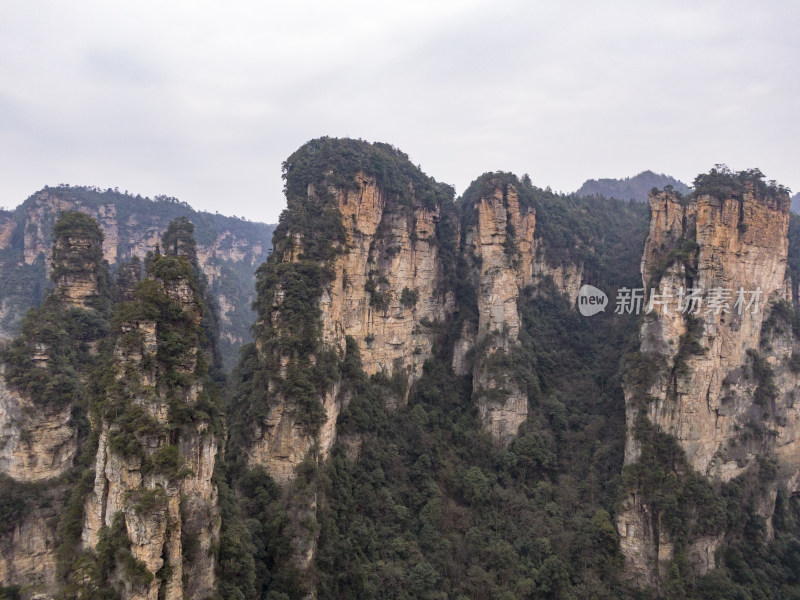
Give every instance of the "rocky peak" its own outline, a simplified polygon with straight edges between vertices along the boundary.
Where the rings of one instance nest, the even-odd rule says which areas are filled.
[[[209,281],[209,288],[220,305],[221,350],[228,369],[235,363],[239,346],[250,339],[250,329],[255,317],[251,307],[254,296],[254,272],[270,251],[273,226],[237,218],[195,211],[188,205],[173,198],[159,197],[152,199],[111,190],[81,187],[60,186],[56,188],[48,187],[34,194],[12,212],[0,213],[0,270],[3,274],[0,290],[0,338],[12,338],[18,333],[21,320],[28,308],[42,303],[52,268],[51,245],[53,226],[60,213],[72,211],[82,212],[96,220],[103,234],[103,256],[112,269],[135,258],[141,260],[161,242],[170,222],[180,217],[188,218],[196,229],[197,264]],[[179,252],[189,254],[182,246],[184,242],[167,237],[164,253]]]
[[[483,425],[499,443],[506,444],[516,436],[519,426],[525,421],[528,410],[527,393],[519,388],[508,369],[501,366],[508,363],[519,343],[520,318],[517,305],[521,290],[531,282],[534,251],[535,210],[521,206],[517,187],[506,177],[487,175],[473,184],[480,189],[468,209],[473,216],[465,226],[465,245],[472,268],[474,284],[477,294],[478,324],[474,344],[481,348],[473,368],[473,394]],[[459,355],[472,345],[461,340],[456,346],[456,362],[460,361]]]
[[[308,143],[285,162],[287,208],[274,238],[275,252],[259,272],[259,320],[256,326],[261,368],[269,379],[267,415],[250,424],[248,451],[251,463],[264,465],[278,481],[287,481],[312,447],[318,446],[320,456],[326,456],[336,437],[335,425],[342,401],[336,363],[346,355],[347,337],[357,344],[364,372],[397,379],[405,390],[421,375],[423,362],[431,356],[436,322],[443,322],[453,310],[454,300],[442,254],[442,239],[452,256],[457,244],[457,223],[453,215],[452,190],[423,175],[402,153],[386,145],[324,139]],[[302,402],[290,391],[302,377],[308,380],[309,396]],[[406,400],[404,396],[386,399],[390,406]]]
[[[651,423],[657,430],[675,439],[689,469],[718,485],[758,468],[759,459],[775,455],[774,443],[742,432],[767,425],[776,431],[779,447],[794,439],[792,402],[777,394],[766,411],[763,398],[764,374],[753,378],[753,371],[783,373],[792,342],[783,343],[780,356],[764,357],[759,353],[776,348],[770,338],[776,307],[784,303],[789,197],[781,187],[765,185],[753,171],[736,174],[714,171],[697,179],[695,195],[687,200],[669,191],[650,194],[651,222],[642,262],[643,282],[664,300],[669,294],[672,304],[657,303],[652,313],[643,319],[640,332],[640,356],[626,386],[628,432],[625,459],[633,473],[645,455],[652,457],[652,437],[642,434]],[[618,523],[629,571],[642,582],[656,583],[672,557],[675,539],[661,522],[663,515],[647,498],[648,491],[633,488]],[[688,550],[695,568],[701,573],[714,568],[713,553],[724,532],[695,537]],[[696,289],[700,304],[682,312],[678,309],[679,295],[687,295]],[[785,481],[797,486],[797,461],[783,461]],[[762,515],[768,519],[774,507],[774,494],[762,501]],[[784,416],[774,421],[777,412]]]
[[[207,374],[198,363],[202,313],[205,309],[194,270],[186,256],[149,255],[146,279],[136,286],[132,301],[119,306],[112,363],[108,365],[118,384],[109,387],[98,402],[99,440],[96,459],[94,488],[85,498],[85,519],[80,541],[85,548],[101,550],[105,536],[113,536],[117,556],[129,556],[137,566],[138,574],[126,571],[119,582],[92,581],[92,585],[112,584],[126,600],[154,600],[163,597],[175,600],[208,595],[214,590],[214,558],[212,550],[218,539],[220,524],[216,485],[211,481],[218,448],[217,432],[208,414],[216,410]],[[196,546],[190,549],[184,545],[190,537]],[[187,551],[193,554],[190,562],[186,557]]]
[[[62,214],[54,226],[53,231],[54,240],[52,256],[52,269],[51,278],[55,282],[57,295],[70,307],[91,308],[93,302],[99,295],[99,277],[101,272],[103,259],[103,235],[96,222],[91,217],[79,212],[67,212]]]
[[[53,279],[57,286],[41,307],[31,310],[24,321],[21,334],[11,343],[0,372],[0,471],[20,481],[41,481],[61,475],[71,467],[79,445],[78,426],[72,412],[85,402],[84,377],[91,355],[95,350],[97,341],[104,333],[105,304],[108,299],[105,284],[106,273],[102,258],[102,235],[96,223],[89,217],[80,213],[67,212],[60,217],[54,226],[53,259]],[[76,309],[89,309],[95,314],[85,320]]]
[[[161,243],[164,253],[170,256],[182,256],[187,258],[193,265],[197,265],[197,246],[194,237],[194,226],[187,217],[181,217],[171,221],[164,234]]]

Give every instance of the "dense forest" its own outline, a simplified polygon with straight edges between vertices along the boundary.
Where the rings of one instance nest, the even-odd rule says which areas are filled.
[[[19,335],[3,352],[3,381],[50,410],[69,408],[79,449],[68,468],[54,480],[20,481],[1,473],[0,549],[18,552],[13,532],[38,513],[52,524],[57,570],[53,598],[189,598],[201,554],[214,562],[209,598],[268,599],[724,599],[800,598],[800,505],[791,489],[773,486],[781,470],[776,458],[765,450],[756,467],[729,481],[715,482],[696,472],[676,438],[638,419],[630,432],[625,403],[648,391],[658,366],[639,346],[645,316],[610,309],[589,318],[580,316],[565,274],[579,268],[580,280],[609,293],[642,286],[642,259],[652,208],[636,197],[554,194],[510,173],[484,173],[457,199],[452,188],[425,175],[389,144],[322,138],[308,143],[283,164],[288,207],[274,233],[275,252],[257,269],[254,342],[243,345],[235,368],[226,376],[221,351],[216,292],[198,263],[198,247],[215,232],[209,224],[175,219],[140,263],[137,260],[109,271],[97,222],[82,213],[66,213],[52,226],[54,290],[26,314]],[[676,549],[665,572],[651,586],[633,580],[620,547],[617,521],[628,488],[641,489]],[[362,309],[374,320],[414,320],[410,360],[427,352],[421,371],[375,368],[375,341],[327,327],[325,309],[338,293],[353,312]],[[694,181],[695,192],[666,183],[677,207],[696,201],[697,195],[729,199],[789,197],[756,169],[734,173],[719,165]],[[141,474],[141,489],[129,489],[116,519],[107,518],[93,547],[85,543],[101,455]],[[509,443],[499,443],[485,428],[477,387],[485,374],[523,392],[526,418]],[[481,338],[486,303],[501,288],[486,285],[495,274],[481,245],[498,244],[503,264],[547,273],[513,284],[515,339],[510,326]],[[788,271],[795,302],[782,301],[764,323],[764,335],[800,336],[800,313],[795,309],[800,268],[800,216],[788,217]],[[447,319],[416,318],[432,302],[390,271],[409,256],[436,257],[433,277]],[[305,441],[289,475],[275,471],[274,464],[255,451],[259,436]],[[756,401],[766,406],[778,397],[777,377],[766,359],[753,349],[746,376],[755,383]],[[696,267],[697,232],[665,249],[659,274]],[[719,535],[715,569],[702,574],[690,562],[689,542],[699,535]],[[97,289],[82,308],[66,304],[61,282],[92,272]],[[153,570],[134,542],[138,523],[164,538]],[[216,448],[211,469],[203,476],[192,461],[197,445]],[[535,215],[533,258],[522,255],[524,215]],[[679,339],[679,356],[709,352],[700,347],[695,328]],[[362,290],[353,291],[355,254],[361,243],[367,252]],[[4,580],[0,598],[33,597],[24,582]],[[642,440],[639,461],[623,465],[627,436]],[[454,366],[465,332],[476,332],[461,373]],[[199,485],[215,503],[192,515],[190,501]],[[492,206],[505,219],[486,236]],[[767,520],[759,503],[771,493],[775,509]],[[506,387],[480,392],[502,404]],[[346,303],[347,294],[364,293],[366,305]],[[86,250],[65,254],[63,238]],[[294,448],[275,451],[282,461]]]

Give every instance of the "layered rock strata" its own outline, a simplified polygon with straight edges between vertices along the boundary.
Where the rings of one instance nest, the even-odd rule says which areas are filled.
[[[644,417],[661,431],[673,435],[684,452],[690,466],[712,482],[726,482],[756,467],[759,457],[776,456],[779,466],[779,485],[785,485],[791,494],[799,490],[795,423],[799,417],[793,401],[798,381],[789,366],[797,345],[790,328],[780,322],[786,299],[788,200],[785,194],[765,192],[750,184],[738,198],[701,194],[690,202],[669,191],[651,194],[651,225],[642,260],[643,286],[660,294],[643,320],[640,333],[640,354],[652,363],[662,365],[642,390],[629,383],[626,389],[628,433],[624,463],[635,464],[641,455],[643,441],[634,435],[637,419]],[[661,515],[644,502],[638,490],[631,490],[617,522],[629,574],[643,584],[656,584],[673,556],[673,543],[660,524]],[[708,536],[694,540],[686,551],[698,574],[714,568],[714,553],[722,537]],[[761,504],[761,514],[768,521],[774,508],[774,490]],[[766,395],[763,378],[767,372],[777,385]],[[749,436],[744,432],[768,428],[772,434]],[[693,305],[687,300],[691,289],[702,291]],[[679,311],[679,301],[687,310]]]
[[[474,225],[466,231],[465,245],[473,267],[477,292],[478,316],[477,332],[475,338],[476,357],[473,369],[473,394],[483,426],[499,442],[505,444],[515,437],[528,412],[528,393],[512,378],[514,349],[519,346],[520,317],[518,307],[518,300],[522,290],[531,283],[533,275],[535,212],[521,207],[518,193],[514,186],[500,181],[492,181],[491,192],[480,196],[473,208],[477,215]]]
[[[341,237],[336,241],[332,259],[322,265],[328,274],[325,283],[315,292],[320,321],[320,350],[344,357],[348,336],[357,342],[364,372],[403,379],[406,389],[421,375],[423,363],[430,357],[436,333],[435,324],[446,320],[455,305],[453,294],[444,283],[445,274],[440,255],[437,225],[442,217],[442,205],[425,206],[411,191],[408,203],[392,202],[387,192],[374,177],[359,171],[350,187],[339,187],[325,183],[308,184],[305,197],[293,201],[315,205],[328,203],[341,229]],[[273,401],[268,415],[254,429],[248,452],[251,463],[264,465],[278,481],[286,482],[292,477],[294,469],[314,446],[324,458],[335,440],[335,424],[341,407],[340,382],[334,381],[321,391],[319,398],[324,414],[318,433],[310,435],[299,420],[291,397],[279,394]],[[306,240],[297,232],[286,232],[290,243],[272,257],[275,269],[304,261]],[[268,323],[280,323],[284,295],[279,282],[272,310],[261,318]],[[272,377],[285,379],[287,366],[294,357],[285,354],[279,358],[281,368]],[[279,329],[275,334],[288,337],[295,334],[289,329]],[[404,398],[389,399],[400,403]]]
[[[214,590],[214,548],[218,541],[220,521],[216,486],[212,479],[218,448],[217,435],[204,413],[189,418],[204,392],[202,379],[196,375],[199,353],[197,340],[202,311],[202,302],[191,279],[191,265],[186,257],[154,257],[153,275],[145,282],[151,296],[164,295],[157,301],[172,317],[146,318],[147,310],[140,316],[122,322],[114,353],[114,368],[123,396],[108,398],[96,455],[94,486],[85,503],[82,542],[86,549],[97,549],[103,529],[111,530],[121,514],[131,555],[146,575],[146,583],[127,581],[119,590],[123,598],[134,600],[180,599],[209,596]],[[177,354],[163,346],[178,334],[189,343]],[[127,420],[115,414],[122,406],[127,414],[138,414],[138,429],[133,432]],[[146,302],[140,290],[134,302]],[[170,366],[161,358],[170,351]],[[158,278],[158,273],[170,273],[168,280]],[[188,557],[186,545],[188,538],[192,541]]]

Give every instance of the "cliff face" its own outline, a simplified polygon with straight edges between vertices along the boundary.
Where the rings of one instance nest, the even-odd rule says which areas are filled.
[[[388,377],[398,372],[411,384],[420,376],[423,363],[430,355],[433,337],[430,327],[421,323],[445,320],[454,307],[453,293],[444,284],[444,275],[436,239],[436,226],[441,216],[441,206],[423,207],[415,197],[410,206],[387,203],[386,193],[378,185],[375,178],[359,173],[356,178],[358,188],[354,190],[332,189],[345,233],[344,249],[334,260],[334,278],[324,291],[320,302],[323,318],[322,333],[324,342],[344,353],[346,336],[352,336],[358,343],[364,369],[367,374],[382,373]],[[317,193],[310,187],[309,195]]]
[[[50,506],[38,507],[30,512],[7,532],[0,531],[0,585],[15,584],[19,586],[26,597],[48,598],[57,588],[57,579],[56,556],[57,538],[53,522],[59,518],[59,509],[62,505],[61,498],[52,498]]]
[[[31,399],[9,387],[0,371],[0,471],[19,481],[40,481],[59,476],[71,467],[78,445],[77,432],[72,425],[72,406],[54,407],[39,406]]]
[[[429,358],[436,333],[434,324],[445,320],[454,308],[454,296],[445,283],[444,267],[439,257],[437,225],[442,217],[440,205],[423,206],[412,190],[406,203],[387,201],[388,192],[372,177],[358,171],[352,187],[340,187],[324,182],[307,185],[306,197],[295,201],[313,204],[328,204],[335,213],[333,228],[340,228],[340,237],[332,245],[332,258],[323,264],[326,282],[315,291],[316,312],[319,316],[319,351],[345,357],[348,336],[356,342],[365,372],[402,380],[406,389],[421,375],[423,363]],[[336,437],[336,422],[343,399],[339,397],[340,382],[335,378],[322,388],[319,398],[324,413],[318,431],[312,435],[295,414],[298,408],[289,394],[277,394],[268,414],[253,432],[248,452],[251,463],[264,465],[277,480],[285,482],[314,445],[325,458]],[[310,252],[302,232],[289,231],[286,235],[291,242],[274,259],[277,270],[283,264],[301,265]],[[264,323],[281,323],[286,294],[279,282],[272,310],[263,317]],[[277,377],[284,381],[296,356],[282,353]],[[278,327],[277,336],[296,335],[291,329]],[[404,397],[389,399],[390,403],[402,402]]]
[[[105,532],[117,530],[121,547],[128,545],[139,574],[123,576],[119,592],[123,598],[148,600],[205,597],[214,591],[215,562],[213,549],[218,542],[220,521],[216,486],[212,479],[219,443],[209,416],[210,408],[205,378],[198,371],[203,350],[199,347],[199,328],[205,308],[187,255],[155,256],[148,268],[149,276],[138,288],[117,333],[112,369],[116,381],[102,401],[102,422],[95,464],[95,482],[84,504],[85,519],[81,539],[85,549],[99,549]]]
[[[219,445],[220,422],[215,420],[219,392],[207,373],[215,352],[208,345],[213,339],[202,280],[198,279],[190,223],[178,220],[166,230],[172,240],[189,241],[174,248],[171,255],[150,255],[147,260],[147,277],[139,283],[124,281],[120,294],[129,299],[114,307],[113,330],[106,332],[111,294],[103,268],[100,230],[88,216],[67,212],[55,223],[52,268],[56,289],[43,306],[29,314],[20,337],[10,345],[0,385],[0,466],[12,497],[11,528],[4,522],[0,534],[0,584],[20,585],[25,597],[77,589],[89,594],[108,587],[122,598],[143,599],[207,597],[215,591],[215,549],[218,544],[220,521],[216,484],[212,481]],[[84,463],[93,452],[93,485],[76,458],[80,452]]]
[[[785,276],[787,259],[788,198],[747,185],[738,196],[702,194],[688,203],[668,191],[651,195],[651,226],[642,261],[643,285],[672,295],[670,311],[657,302],[651,314],[644,317],[640,333],[640,354],[655,367],[647,381],[626,386],[628,433],[624,463],[634,465],[640,460],[646,440],[636,435],[638,420],[644,417],[660,431],[672,435],[685,454],[688,465],[713,483],[724,483],[758,467],[758,460],[772,455],[778,461],[779,478],[761,502],[760,514],[768,521],[772,514],[777,486],[786,486],[790,493],[797,491],[798,473],[795,455],[797,411],[792,402],[798,382],[788,366],[796,343],[782,319],[786,294]],[[662,515],[642,498],[642,490],[632,489],[617,522],[629,572],[645,583],[656,583],[673,556],[673,541],[660,523]],[[686,551],[699,574],[714,568],[714,551],[722,539],[723,532],[697,537]],[[691,289],[703,289],[701,307],[692,306],[686,313],[677,310],[679,293]]]
[[[170,221],[180,216],[189,216],[198,229],[198,261],[220,306],[221,339],[227,367],[233,366],[239,346],[250,339],[249,329],[255,319],[250,307],[254,296],[252,291],[255,270],[266,258],[270,250],[273,226],[194,211],[186,204],[163,198],[152,200],[116,192],[79,188],[47,188],[33,195],[14,211],[0,215],[0,281],[0,337],[10,338],[16,334],[22,316],[28,308],[41,302],[47,277],[51,269],[50,254],[52,227],[58,215],[65,211],[80,211],[96,219],[103,233],[103,257],[113,267],[136,256],[141,259],[158,244]]]
[[[471,189],[481,190],[456,205],[450,191],[426,177],[396,154],[371,160],[398,161],[395,173],[385,168],[374,173],[366,158],[345,178],[335,168],[337,157],[323,159],[303,148],[287,162],[287,210],[275,235],[276,251],[261,271],[257,347],[267,384],[265,408],[247,424],[245,450],[251,465],[263,465],[280,482],[289,482],[297,465],[313,452],[324,459],[336,439],[336,419],[349,398],[336,372],[335,362],[345,359],[350,338],[366,376],[380,375],[396,382],[406,391],[385,401],[389,409],[404,401],[409,389],[421,376],[424,363],[432,357],[435,343],[458,315],[463,313],[461,334],[455,342],[451,366],[458,375],[472,375],[474,400],[485,428],[499,444],[509,444],[528,413],[528,392],[513,378],[521,320],[517,301],[529,285],[541,292],[546,281],[573,303],[583,276],[581,263],[565,259],[556,265],[545,257],[545,248],[535,240],[536,216],[529,197],[524,203],[508,174],[485,175]],[[309,398],[298,398],[302,372],[320,372],[302,385],[315,389]],[[473,289],[459,302],[454,295],[457,287]],[[315,405],[316,423],[309,427],[309,404]],[[321,161],[311,168],[305,162]],[[297,308],[306,303],[301,316]],[[249,400],[250,411],[258,410]]]
[[[514,379],[509,359],[519,344],[520,318],[517,302],[522,289],[531,283],[533,273],[535,212],[520,208],[518,192],[513,185],[493,180],[490,193],[482,194],[473,208],[477,213],[476,223],[467,231],[465,240],[475,274],[478,310],[478,323],[475,344],[477,355],[473,370],[473,395],[483,425],[499,443],[507,443],[516,436],[519,426],[525,421],[528,411],[528,395]]]
[[[19,481],[41,481],[59,476],[70,468],[78,448],[78,433],[73,417],[78,394],[63,394],[78,385],[73,370],[78,366],[62,356],[73,349],[57,341],[69,336],[64,332],[54,333],[65,326],[61,319],[84,314],[88,320],[100,317],[94,305],[102,293],[98,282],[106,276],[101,261],[102,234],[91,220],[75,213],[69,213],[56,224],[52,258],[55,291],[49,300],[49,307],[32,316],[24,336],[15,342],[7,364],[0,365],[0,471]],[[90,334],[85,341],[93,342]]]

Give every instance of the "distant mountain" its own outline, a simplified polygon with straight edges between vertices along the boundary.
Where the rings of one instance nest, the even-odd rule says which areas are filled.
[[[675,191],[685,194],[691,191],[688,185],[674,178],[664,174],[658,174],[648,170],[635,176],[622,179],[605,178],[597,180],[593,179],[587,180],[575,193],[579,196],[590,196],[595,195],[624,200],[632,199],[643,202],[647,201],[649,192],[655,187],[661,189],[670,184]]]
[[[795,213],[800,214],[800,191],[791,197],[791,211]]]
[[[58,186],[41,189],[12,211],[0,211],[0,339],[16,335],[22,317],[28,309],[41,303],[50,284],[49,280],[52,227],[61,211],[75,210],[86,213],[97,220],[104,235],[103,249],[104,257],[112,268],[135,257],[144,258],[146,252],[156,246],[170,222],[177,217],[186,216],[194,224],[199,264],[209,281],[209,290],[220,306],[220,343],[226,367],[232,366],[238,355],[238,346],[250,340],[250,329],[255,317],[251,307],[255,294],[255,270],[269,255],[274,226],[221,215],[196,211],[184,202],[163,196],[153,199],[89,187]]]

